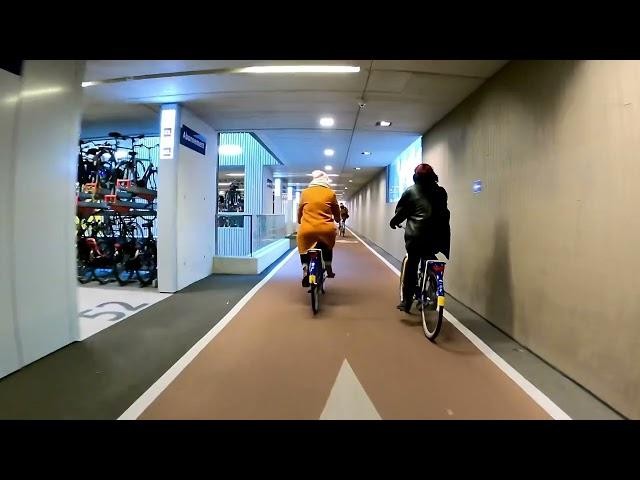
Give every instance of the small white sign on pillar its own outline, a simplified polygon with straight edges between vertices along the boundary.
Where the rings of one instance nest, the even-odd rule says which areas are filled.
[[[176,123],[176,108],[171,106],[163,107],[161,114],[160,150],[160,159],[172,159],[174,156]]]

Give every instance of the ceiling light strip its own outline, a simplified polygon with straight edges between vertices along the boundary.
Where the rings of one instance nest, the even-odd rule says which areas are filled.
[[[356,66],[346,66],[301,65],[297,66],[258,66],[234,68],[224,68],[201,70],[196,70],[140,75],[114,78],[110,79],[82,82],[82,86],[86,87],[105,84],[118,83],[141,80],[178,77],[206,75],[244,74],[255,73],[355,73],[360,72],[360,67]]]

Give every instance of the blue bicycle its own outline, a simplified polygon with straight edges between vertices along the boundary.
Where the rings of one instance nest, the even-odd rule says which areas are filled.
[[[421,313],[423,330],[425,335],[430,341],[434,342],[442,327],[445,302],[444,282],[443,278],[446,262],[437,260],[432,260],[424,258],[420,258],[414,296],[411,303],[415,302],[418,309]],[[404,303],[403,293],[403,289],[406,265],[408,260],[408,255],[405,255],[402,264],[400,278],[400,302]]]
[[[320,296],[325,294],[325,281],[327,277],[322,252],[323,251],[317,248],[308,249],[309,261],[309,279],[312,310],[315,315],[319,311],[320,303]]]

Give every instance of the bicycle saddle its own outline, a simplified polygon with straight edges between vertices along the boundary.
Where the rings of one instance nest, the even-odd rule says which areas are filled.
[[[96,148],[91,148],[87,150],[87,154],[94,155],[98,152],[98,149]]]
[[[121,134],[118,132],[109,132],[108,135],[110,137],[118,139],[124,139],[127,137],[125,137]]]

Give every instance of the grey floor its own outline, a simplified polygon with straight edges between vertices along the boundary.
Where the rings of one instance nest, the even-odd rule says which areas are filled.
[[[557,370],[500,330],[456,299],[449,295],[446,309],[517,371],[547,396],[574,420],[617,420],[625,418],[581,386]],[[390,254],[363,236],[359,235],[366,243],[393,265],[400,270],[401,262]]]
[[[0,419],[116,419],[201,338],[252,288],[278,264],[279,260],[275,264],[260,275],[215,275],[204,279],[81,342],[75,342],[47,356],[0,380]]]

